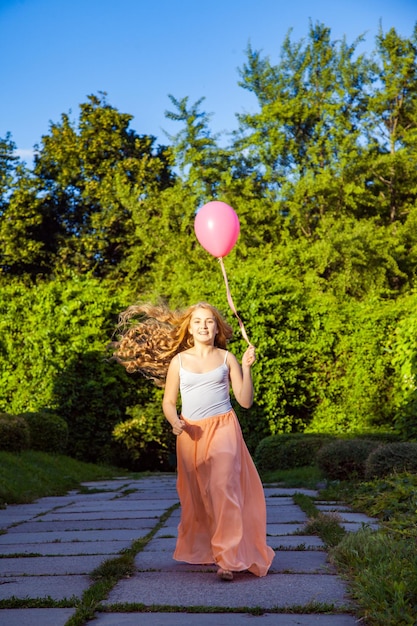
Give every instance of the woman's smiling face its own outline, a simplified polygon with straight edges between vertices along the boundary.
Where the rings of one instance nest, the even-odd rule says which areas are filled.
[[[191,335],[201,341],[214,340],[215,336],[217,333],[217,323],[213,314],[210,309],[202,308],[197,308],[192,314],[190,321],[190,325],[189,330]]]

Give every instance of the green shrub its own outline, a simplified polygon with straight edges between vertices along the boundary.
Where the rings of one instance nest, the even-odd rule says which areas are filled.
[[[377,441],[372,441],[360,439],[334,441],[322,447],[317,454],[317,461],[318,465],[325,477],[331,480],[342,480],[361,479],[365,477],[365,467],[366,461],[370,453],[381,444]]]
[[[130,407],[127,412],[129,419],[118,423],[114,428],[112,435],[119,447],[119,464],[135,471],[167,471],[175,468],[175,445],[176,439],[161,409],[161,400],[159,399],[143,407],[139,406]],[[158,392],[155,392],[158,399]]]
[[[375,431],[377,432],[367,432],[363,434],[356,434],[350,438],[366,440],[371,441],[376,441],[381,444],[384,444],[400,442],[402,439],[400,435],[392,432],[381,432]]]
[[[0,450],[11,452],[21,452],[21,451],[29,448],[30,438],[30,432],[29,427],[25,419],[20,416],[11,415],[4,413],[0,413]]]
[[[255,463],[260,471],[266,471],[283,470],[306,466],[315,465],[317,452],[325,443],[329,441],[329,436],[324,435],[306,434],[299,433],[295,434],[286,434],[272,435],[262,439],[255,450],[254,459]]]
[[[417,473],[417,443],[404,442],[394,443],[381,446],[372,452],[369,456],[366,462],[365,475],[367,479],[378,478],[382,478],[396,472],[398,473],[405,472]]]
[[[128,399],[132,405],[140,396],[134,385],[135,378],[128,379],[124,368],[116,364],[103,360],[103,353],[91,351],[72,359],[68,359],[66,369],[56,382],[54,405],[58,414],[64,417],[68,425],[68,439],[67,454],[79,460],[96,463],[118,464],[112,434],[113,428],[124,417]],[[145,388],[141,380],[136,386],[139,390]]]
[[[28,424],[30,432],[30,448],[33,450],[55,453],[65,453],[68,440],[68,426],[65,420],[56,414],[46,410],[37,412],[20,414]]]

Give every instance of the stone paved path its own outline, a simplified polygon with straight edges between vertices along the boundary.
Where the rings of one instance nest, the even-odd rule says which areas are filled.
[[[314,491],[266,487],[268,544],[277,552],[269,574],[261,579],[246,573],[237,573],[232,583],[220,581],[211,566],[195,566],[175,562],[172,558],[180,509],[175,508],[163,526],[136,557],[134,575],[119,581],[102,604],[103,608],[90,623],[96,626],[162,626],[171,625],[228,626],[233,624],[291,626],[352,626],[357,623],[344,583],[327,562],[327,556],[320,538],[301,534],[307,518],[291,497],[296,491],[317,497]],[[144,537],[158,524],[161,515],[178,503],[174,475],[165,474],[134,480],[125,478],[84,485],[90,488],[90,493],[71,492],[63,497],[43,498],[30,505],[14,505],[0,511],[0,583],[0,601],[9,601],[16,598],[67,600],[70,608],[0,609],[0,626],[63,626],[74,613],[77,601],[92,583],[89,574],[103,562],[116,557],[136,540]],[[374,520],[342,509],[339,513],[346,529],[354,531],[364,523],[374,524]],[[159,612],[126,612],[126,606],[134,604],[160,608]],[[332,605],[332,614],[310,613],[311,606]],[[338,508],[324,503],[319,505],[325,512]],[[183,612],[185,608],[199,607],[202,613]],[[259,615],[250,614],[249,609],[256,609]]]

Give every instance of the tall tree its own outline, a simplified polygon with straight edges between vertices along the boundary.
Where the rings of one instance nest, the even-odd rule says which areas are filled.
[[[7,197],[10,191],[13,181],[13,174],[15,171],[18,159],[15,155],[16,146],[11,137],[11,133],[7,133],[5,138],[0,138],[0,217],[7,205]]]
[[[369,187],[372,192],[373,205],[377,213],[385,222],[404,221],[415,202],[415,193],[417,188],[417,23],[412,38],[408,39],[399,36],[393,27],[386,34],[380,29],[376,40],[377,66],[374,90],[369,102],[368,140],[370,147],[370,157],[368,161],[370,166]]]
[[[169,95],[174,111],[166,111],[165,116],[169,119],[180,123],[184,126],[175,135],[168,135],[173,148],[176,163],[186,183],[202,201],[217,196],[222,172],[227,169],[229,156],[228,151],[219,147],[217,142],[220,136],[211,134],[210,125],[211,114],[200,109],[205,98],[201,98],[193,104],[189,105],[188,96],[179,100],[173,96]]]
[[[361,36],[350,46],[345,41],[333,42],[330,37],[330,29],[320,24],[310,25],[307,42],[292,43],[289,33],[282,46],[280,62],[274,67],[267,58],[261,58],[260,53],[248,48],[248,62],[241,71],[241,86],[256,94],[260,109],[259,113],[240,115],[241,135],[236,142],[236,148],[249,153],[257,164],[258,171],[265,180],[269,190],[279,202],[282,214],[289,216],[296,233],[311,236],[324,213],[342,214],[346,208],[346,197],[349,185],[355,184],[350,168],[351,160],[359,158],[361,151],[361,116],[366,108],[369,84],[369,64],[363,56],[355,56]]]
[[[0,256],[0,277],[4,280],[11,276],[26,276],[43,275],[50,272],[50,254],[55,251],[49,247],[49,234],[45,227],[46,223],[43,213],[42,201],[39,196],[37,184],[30,172],[19,167],[7,202],[0,217],[0,239],[1,243]]]
[[[173,184],[170,151],[166,147],[155,145],[155,137],[139,135],[128,127],[133,116],[121,113],[107,103],[104,94],[100,96],[89,96],[88,102],[81,104],[78,126],[64,113],[60,123],[51,123],[49,134],[44,136],[36,155],[30,191],[25,183],[26,198],[38,222],[32,241],[45,250],[48,256],[49,271],[60,271],[71,268],[78,272],[92,272],[100,276],[118,272],[134,241],[134,227],[131,214],[121,200],[124,188],[134,188],[146,221],[146,200],[150,195]],[[23,215],[21,193],[15,193],[9,209],[9,220],[14,221]]]
[[[44,271],[46,262],[47,250],[41,231],[43,219],[40,210],[40,199],[37,186],[31,173],[15,154],[16,146],[8,132],[5,139],[0,139],[0,277],[28,274]]]

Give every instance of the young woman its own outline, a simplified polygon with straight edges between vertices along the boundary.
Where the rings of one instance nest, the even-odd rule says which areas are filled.
[[[266,511],[263,487],[254,464],[245,444],[237,418],[231,404],[230,387],[237,402],[244,408],[249,408],[254,400],[251,368],[255,361],[255,349],[251,345],[244,353],[241,366],[234,355],[225,349],[233,331],[216,308],[202,301],[183,311],[171,311],[165,307],[142,306],[129,308],[122,317],[122,323],[141,312],[146,318],[130,328],[116,345],[115,357],[130,371],[140,371],[160,385],[164,384],[163,412],[177,438],[177,488],[181,505],[181,516],[174,559],[195,564],[217,564],[218,576],[224,580],[233,580],[233,572],[248,570],[258,576],[266,575],[274,557],[274,552],[266,543]],[[181,397],[181,414],[176,413],[179,393]]]

